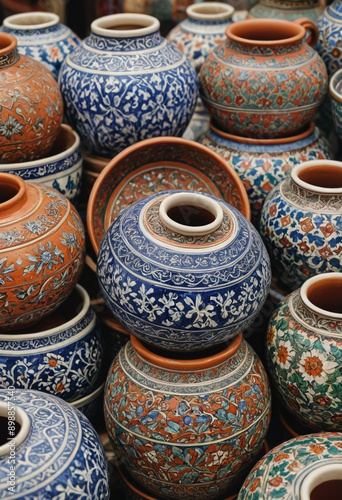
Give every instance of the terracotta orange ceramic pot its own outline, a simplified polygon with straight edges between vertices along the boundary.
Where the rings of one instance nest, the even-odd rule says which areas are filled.
[[[44,317],[59,306],[68,296],[78,281],[84,261],[85,239],[83,223],[78,213],[71,203],[59,192],[44,185],[25,182],[20,176],[0,172],[0,332],[7,332],[16,329],[22,329]]]
[[[63,115],[63,99],[57,83],[52,73],[41,63],[27,56],[19,55],[17,48],[17,40],[13,35],[0,32],[0,163],[10,163],[34,160],[42,157],[48,153],[52,146],[61,126]]]
[[[317,109],[323,102],[327,91],[328,81],[325,63],[313,48],[318,38],[318,30],[316,25],[307,19],[303,18],[292,21],[273,19],[251,19],[235,22],[226,28],[226,40],[211,51],[201,69],[199,79],[201,97],[216,121],[228,132],[258,138],[280,137],[296,133],[313,118]]]

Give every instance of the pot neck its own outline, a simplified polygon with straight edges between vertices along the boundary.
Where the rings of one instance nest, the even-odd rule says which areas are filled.
[[[316,193],[317,195],[342,197],[342,162],[331,160],[313,160],[311,161],[303,162],[294,167],[291,172],[291,181],[300,189],[307,192]]]
[[[299,498],[301,500],[321,500],[339,498],[342,490],[342,464],[333,461],[321,464],[320,467],[315,467],[307,473],[301,484]]]
[[[10,399],[6,402],[0,401],[0,457],[5,457],[9,455],[15,458],[15,451],[27,438],[30,432],[31,422],[29,417],[26,412],[16,405],[9,405]],[[9,415],[13,416],[14,420],[8,419]],[[10,390],[5,390],[8,391],[8,398],[10,395]],[[10,409],[12,413],[8,413]],[[11,421],[11,428],[9,424]]]
[[[336,321],[342,322],[342,273],[336,273],[332,272],[317,275],[309,279],[301,286],[300,293],[301,299],[307,308],[316,315],[328,317]]]
[[[192,4],[186,8],[186,12],[188,19],[196,23],[206,23],[204,24],[213,23],[223,23],[228,21],[231,19],[234,12],[234,8],[230,5],[218,2],[203,2],[199,4]]]
[[[5,223],[7,219],[13,218],[13,213],[18,213],[23,210],[24,206],[27,204],[28,200],[27,188],[24,180],[20,177],[12,174],[0,173],[0,214],[1,222]]]
[[[11,65],[17,62],[19,55],[17,49],[17,40],[13,35],[5,33],[0,33],[0,69]]]
[[[45,29],[53,27],[59,24],[60,20],[59,16],[57,14],[45,12],[27,12],[13,15],[6,17],[3,22],[3,26],[8,29],[15,31],[45,30]]]

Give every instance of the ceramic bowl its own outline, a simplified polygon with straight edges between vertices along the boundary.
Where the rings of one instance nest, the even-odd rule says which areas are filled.
[[[89,295],[83,287],[77,284],[66,302],[46,318],[32,327],[14,335],[8,334],[0,334],[0,388],[5,389],[12,386],[18,389],[34,389],[56,395],[69,402],[73,400],[82,398],[92,392],[99,378],[103,355],[103,349],[100,324],[90,303]]]
[[[62,124],[59,132],[51,150],[49,151],[48,155],[41,159],[18,163],[8,163],[0,164],[0,172],[5,172],[15,174],[30,182],[36,182],[44,184],[54,188],[60,192],[73,203],[76,203],[80,195],[83,164],[80,141],[78,134],[68,124]]]
[[[145,140],[130,146],[113,158],[100,173],[94,184],[90,194],[87,209],[87,224],[90,240],[97,255],[100,243],[109,227],[121,210],[135,201],[154,193],[170,190],[187,190],[204,192],[225,200],[231,205],[239,210],[246,218],[250,219],[250,206],[246,191],[239,177],[233,168],[229,167],[223,158],[205,146],[184,138],[168,137],[160,137]]]
[[[330,79],[329,84],[329,91],[331,99],[331,104],[333,121],[338,135],[339,139],[342,140],[342,68],[334,73]]]

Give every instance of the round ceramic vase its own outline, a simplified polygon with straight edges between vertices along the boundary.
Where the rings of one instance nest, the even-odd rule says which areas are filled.
[[[83,167],[83,159],[81,149],[80,139],[77,133],[68,125],[63,123],[54,143],[47,156],[40,159],[17,163],[6,163],[0,166],[0,172],[5,172],[17,175],[21,177],[26,181],[43,184],[51,187],[55,189],[65,196],[71,203],[76,204],[81,194]]]
[[[238,496],[238,500],[272,500],[276,499],[297,500],[313,500],[336,499],[340,498],[342,486],[342,433],[322,432],[302,436],[286,441],[272,449],[256,464],[243,483]]]
[[[269,258],[260,236],[252,224],[239,212],[226,202],[207,194],[187,191],[163,192],[140,199],[120,212],[106,233],[100,245],[97,263],[97,273],[102,294],[108,307],[129,332],[150,343],[174,350],[196,350],[225,341],[249,326],[260,310],[268,293],[271,278]]]
[[[159,34],[159,20],[151,16],[139,14],[114,14],[97,19],[91,23],[91,34],[64,60],[59,77],[59,83],[64,99],[66,116],[69,122],[87,144],[93,155],[111,158],[131,144],[152,137],[161,135],[180,136],[184,133],[194,111],[198,93],[196,72],[185,55]]]
[[[271,259],[274,274],[290,291],[298,288],[307,279],[317,274],[342,271],[342,247],[341,243],[342,229],[342,163],[334,160],[312,160],[295,166],[291,172],[290,177],[280,182],[267,197],[261,210],[260,225],[260,232]]]
[[[72,204],[59,192],[42,184],[35,184],[24,181],[20,176],[0,172],[0,332],[5,333],[11,330],[25,328],[52,312],[66,299],[78,281],[84,263],[85,245],[84,227],[80,216]]]
[[[317,25],[319,30],[319,37],[316,49],[325,63],[329,77],[331,77],[338,69],[342,68],[342,1],[340,0],[335,0],[329,5],[327,5],[324,11],[317,21]]]
[[[109,371],[105,388],[104,404],[106,425],[117,459],[146,490],[158,498],[173,499],[210,499],[215,498],[236,482],[260,450],[269,425],[271,397],[265,370],[255,353],[240,334],[227,346],[200,359],[171,359],[149,350],[134,337],[120,350]]]
[[[280,401],[299,423],[310,429],[332,431],[341,429],[342,417],[342,374],[340,368],[340,360],[342,353],[342,273],[325,273],[310,278],[297,290],[290,294],[278,304],[269,323],[267,338],[267,361],[273,384]]]
[[[330,79],[329,84],[330,108],[333,121],[335,129],[340,140],[342,140],[342,65],[341,69],[337,70]]]
[[[233,169],[237,172],[245,187],[250,201],[252,222],[257,226],[259,220],[261,209],[265,199],[272,189],[281,181],[290,176],[291,169],[299,163],[312,160],[332,159],[333,156],[329,142],[312,121],[301,133],[281,139],[255,139],[234,135],[223,131],[211,122],[208,132],[199,137],[198,141],[222,156]]]
[[[106,455],[99,437],[85,416],[61,399],[35,390],[8,390],[0,390],[0,423],[1,427],[0,456],[0,499],[35,500],[39,499],[50,500],[60,498],[92,500],[96,498],[105,500],[109,499],[109,484]]]
[[[35,160],[46,155],[53,145],[61,126],[63,115],[63,99],[58,85],[53,75],[42,63],[24,55],[20,55],[17,49],[17,40],[12,34],[0,33],[0,132],[0,163],[11,163]]]
[[[69,28],[61,23],[58,15],[51,12],[38,12],[25,12],[9,16],[4,19],[0,30],[5,33],[9,33],[15,36],[17,40],[19,53],[28,56],[43,63],[53,74],[56,80],[62,63],[66,56],[81,43],[80,38]]]
[[[49,317],[23,333],[9,334],[0,334],[0,388],[13,387],[23,389],[35,389],[50,393],[69,401],[83,397],[90,393],[99,378],[103,355],[103,349],[100,325],[90,304],[90,297],[84,288],[77,284],[66,304],[62,305],[55,313],[51,313]]]
[[[231,24],[226,30],[226,40],[213,49],[202,66],[199,76],[199,84],[200,94],[212,117],[225,131],[239,135],[258,138],[272,138],[295,134],[312,119],[325,98],[328,84],[327,74],[324,62],[313,47],[317,41],[318,31],[315,23],[303,18],[292,22],[278,19],[249,19]]]
[[[283,19],[291,21],[295,20],[304,16],[314,22],[321,16],[324,10],[324,3],[320,0],[261,0],[248,11],[248,16],[254,18],[272,18]]]

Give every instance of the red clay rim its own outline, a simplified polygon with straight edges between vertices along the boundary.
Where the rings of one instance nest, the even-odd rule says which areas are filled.
[[[3,215],[9,211],[11,211],[14,206],[18,207],[18,204],[22,205],[25,201],[27,199],[26,184],[25,182],[20,176],[3,172],[0,172],[0,187],[9,187],[16,191],[14,195],[5,201],[0,204],[0,213],[2,217]]]
[[[249,199],[245,188],[238,174],[227,163],[220,155],[213,151],[208,147],[188,139],[169,136],[160,137],[143,140],[128,147],[111,159],[101,172],[93,184],[88,200],[86,215],[86,222],[90,241],[97,256],[100,244],[97,240],[93,223],[93,214],[96,204],[96,198],[99,191],[109,172],[124,158],[137,150],[150,144],[155,144],[167,142],[169,144],[180,144],[187,145],[191,148],[195,148],[203,151],[206,155],[210,155],[224,169],[225,169],[234,182],[242,204],[243,210],[241,212],[250,222],[251,218],[251,212]]]
[[[0,56],[6,55],[15,49],[17,45],[17,39],[12,35],[8,33],[0,33]]]

